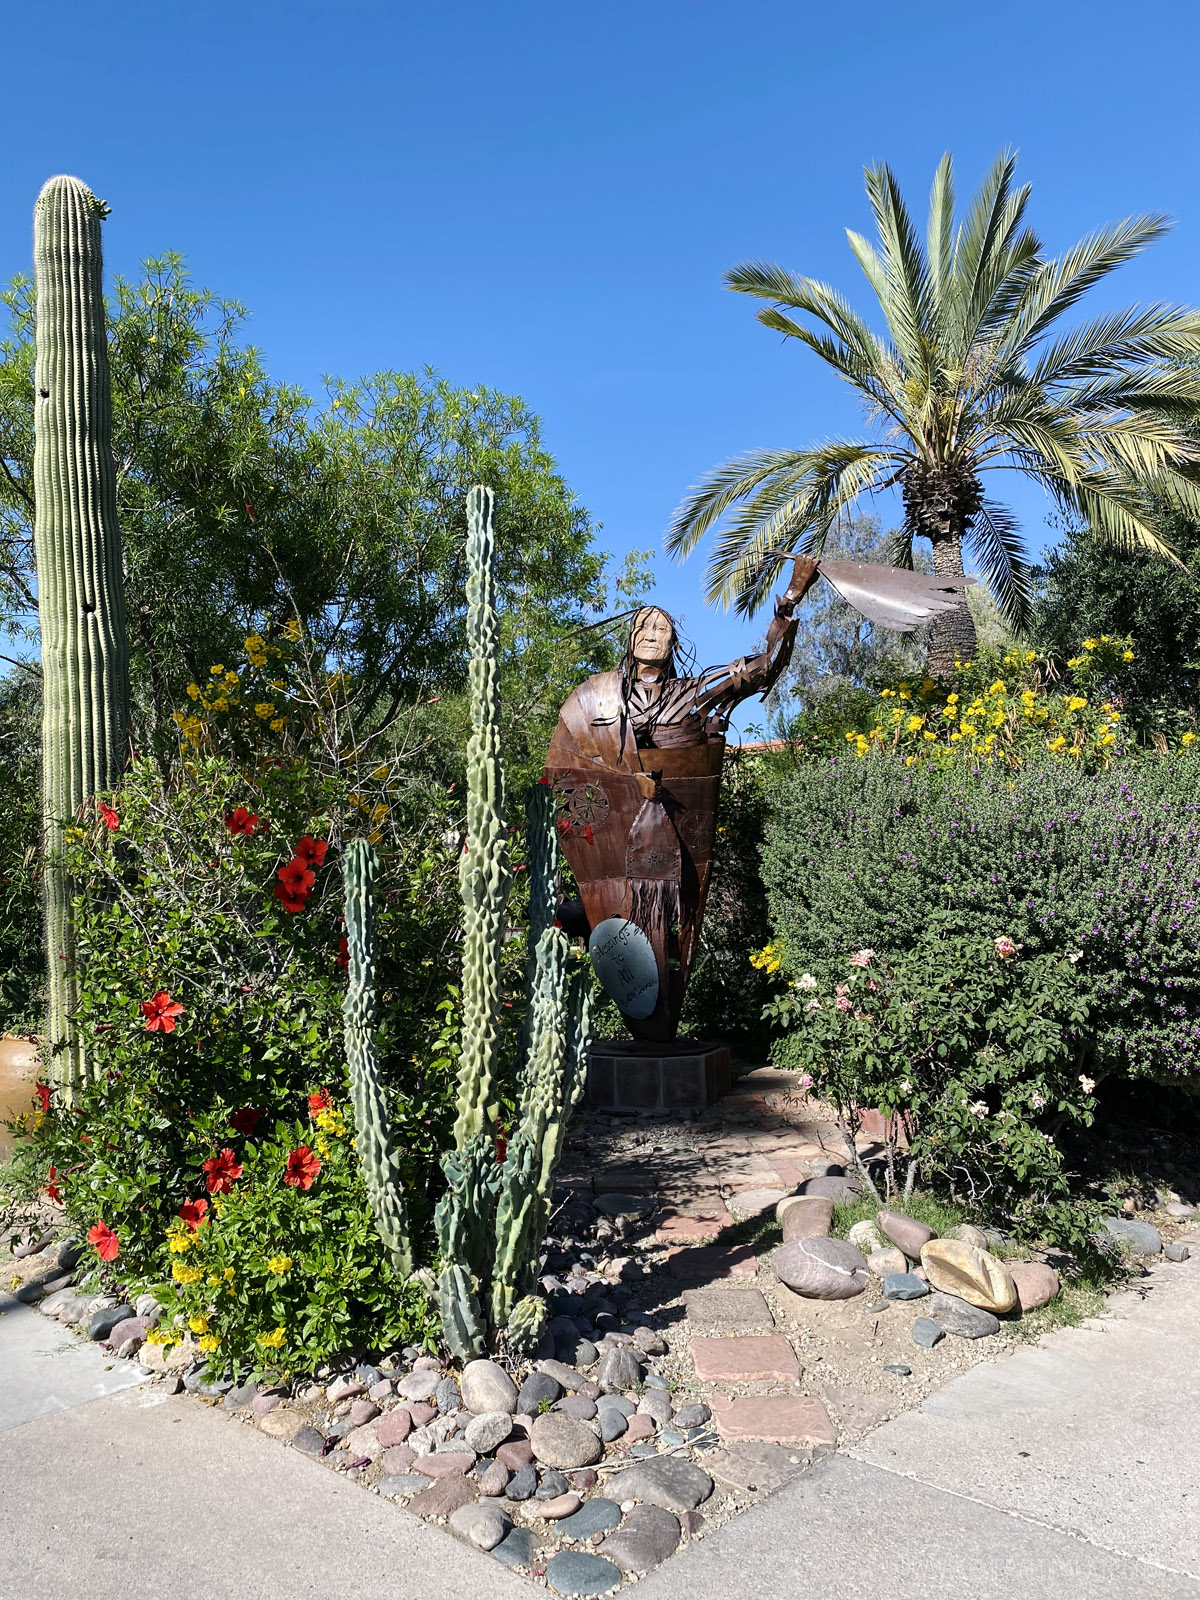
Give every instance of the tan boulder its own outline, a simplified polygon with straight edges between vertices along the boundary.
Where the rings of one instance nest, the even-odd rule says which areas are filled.
[[[1017,1287],[1006,1265],[990,1253],[961,1241],[950,1239],[934,1239],[925,1244],[921,1251],[921,1263],[930,1284],[936,1289],[964,1300],[969,1304],[994,1313],[1004,1313],[1013,1309],[1017,1302]]]
[[[826,1237],[831,1227],[834,1203],[830,1198],[819,1196],[789,1196],[779,1203],[777,1210],[777,1218],[782,1227],[784,1243],[789,1243],[796,1239]]]

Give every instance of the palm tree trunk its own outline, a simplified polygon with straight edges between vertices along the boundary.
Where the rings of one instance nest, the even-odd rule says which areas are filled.
[[[973,619],[965,598],[959,605],[934,617],[929,629],[926,664],[928,675],[936,681],[951,678],[957,662],[972,661],[977,647],[977,637]],[[962,535],[947,531],[943,536],[932,541],[933,574],[939,577],[959,577],[963,574]]]

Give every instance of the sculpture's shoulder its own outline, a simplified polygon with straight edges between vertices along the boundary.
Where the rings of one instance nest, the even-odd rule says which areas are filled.
[[[620,755],[622,736],[622,675],[619,669],[594,675],[575,688],[563,704],[547,756],[547,766],[564,768],[579,764],[580,760],[615,765]]]

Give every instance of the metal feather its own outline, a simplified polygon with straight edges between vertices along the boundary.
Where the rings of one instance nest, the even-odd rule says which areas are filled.
[[[937,614],[951,610],[963,603],[964,589],[977,581],[965,576],[949,579],[867,562],[818,561],[818,572],[845,601],[875,624],[896,632],[910,633]]]

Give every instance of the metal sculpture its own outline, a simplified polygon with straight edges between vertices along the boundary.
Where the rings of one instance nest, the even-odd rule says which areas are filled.
[[[726,729],[735,706],[753,694],[767,695],[790,660],[797,625],[794,614],[801,599],[821,577],[868,619],[893,631],[910,632],[934,615],[962,603],[966,579],[948,580],[863,562],[820,561],[798,554],[786,592],[778,599],[762,652],[688,677],[678,674],[678,637],[671,616],[656,606],[641,607],[633,616],[622,666],[584,681],[564,703],[547,755],[546,777],[553,786],[561,844],[579,885],[592,964],[636,1040],[674,1040],[700,929],[711,871]]]

